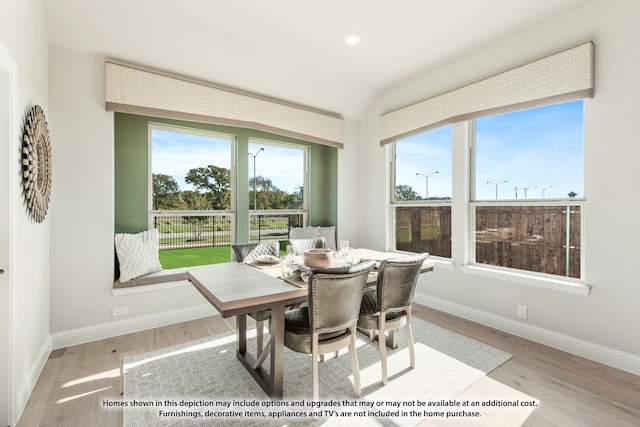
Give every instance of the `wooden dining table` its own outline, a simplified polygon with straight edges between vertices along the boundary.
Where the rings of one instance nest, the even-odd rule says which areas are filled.
[[[286,307],[306,302],[308,297],[308,290],[303,282],[293,284],[280,278],[281,269],[279,264],[253,264],[230,262],[188,268],[186,273],[188,279],[210,304],[225,318],[236,316],[237,358],[261,387],[270,397],[282,399],[283,393],[284,347],[284,316]],[[263,367],[264,358],[247,352],[247,315],[263,310],[271,310],[271,319],[269,323],[271,342],[269,351],[270,361],[268,370]],[[382,252],[365,249],[354,249],[355,258],[361,260],[369,259],[380,261],[403,255],[398,253]],[[435,263],[428,258],[423,265],[422,272],[433,270]],[[378,279],[375,271],[369,275],[367,283],[372,286]],[[344,265],[342,258],[336,257],[330,266],[335,267]]]

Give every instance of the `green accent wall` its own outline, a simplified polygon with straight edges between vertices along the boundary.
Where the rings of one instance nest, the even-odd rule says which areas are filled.
[[[114,113],[115,198],[115,232],[138,232],[148,229],[149,160],[148,123],[154,123],[210,131],[236,136],[237,163],[236,168],[236,220],[236,242],[248,242],[249,199],[248,176],[249,169],[248,141],[253,138],[309,146],[309,175],[308,194],[309,198],[308,215],[309,224],[317,226],[337,225],[337,148],[322,145],[257,130],[136,115],[121,113]]]

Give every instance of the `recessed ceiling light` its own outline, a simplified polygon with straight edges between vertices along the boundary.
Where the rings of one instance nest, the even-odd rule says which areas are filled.
[[[351,35],[347,37],[346,36],[345,42],[349,45],[355,45],[359,43],[360,41],[360,37],[356,35]]]

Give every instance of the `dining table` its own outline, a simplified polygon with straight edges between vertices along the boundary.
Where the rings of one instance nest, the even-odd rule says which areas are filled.
[[[236,324],[237,358],[270,398],[281,399],[283,394],[284,360],[285,311],[287,307],[307,302],[308,296],[307,284],[298,276],[282,277],[279,259],[267,262],[232,262],[191,267],[186,272],[187,278],[206,300],[225,318],[236,316]],[[247,351],[247,314],[270,309],[269,330],[272,339],[266,353],[253,355]],[[400,253],[375,251],[367,249],[353,249],[354,262],[365,260],[374,260],[378,262],[404,255]],[[377,281],[377,267],[367,277],[367,286],[372,289]],[[435,263],[427,257],[420,272],[433,271]],[[344,259],[336,254],[331,261],[330,267],[344,266]],[[294,264],[303,266],[303,256],[297,256]],[[263,366],[266,356],[270,356],[268,370]],[[388,341],[387,345],[395,345]]]

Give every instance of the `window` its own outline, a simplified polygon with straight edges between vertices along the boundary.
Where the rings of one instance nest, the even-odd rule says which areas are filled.
[[[157,125],[151,125],[149,130],[150,136],[150,168],[152,173],[149,216],[150,226],[160,231],[160,260],[164,269],[188,265],[208,264],[218,259],[229,261],[229,246],[232,240],[234,217],[233,207],[234,193],[232,162],[234,140],[232,136],[181,128]]]
[[[428,252],[432,255],[451,258],[451,211],[452,181],[452,126],[446,126],[396,141],[393,145],[393,159],[392,200],[394,223],[394,235],[395,249],[412,252]]]
[[[287,240],[289,228],[304,226],[306,214],[307,162],[307,150],[305,146],[292,145],[263,140],[250,139],[248,144],[249,158],[248,170],[249,198],[250,240],[254,241],[271,240]]]
[[[581,212],[584,199],[583,180],[583,100],[482,118],[475,121],[475,141],[472,145],[472,216],[474,223],[471,249],[475,263],[577,278],[581,278]]]

